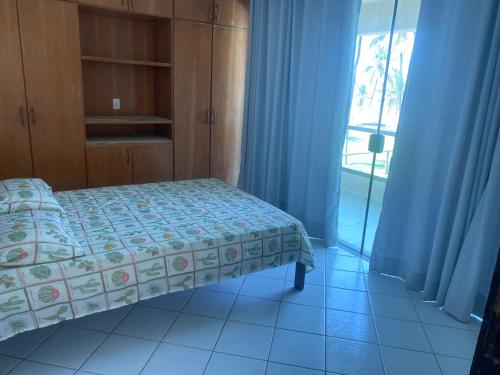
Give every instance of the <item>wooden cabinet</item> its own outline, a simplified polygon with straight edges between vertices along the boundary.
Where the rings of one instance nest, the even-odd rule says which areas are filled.
[[[123,185],[133,183],[133,177],[129,146],[96,146],[94,147],[87,147],[87,157],[88,183],[89,187],[97,187]]]
[[[237,185],[240,165],[247,44],[247,29],[207,24],[177,18],[174,22],[174,68],[175,159],[175,178],[179,180],[197,178],[213,177],[221,179],[232,185]],[[243,8],[242,1],[221,2],[214,0],[215,7],[219,3],[223,5],[215,16],[215,22],[224,20],[221,15],[227,13],[227,23],[242,25],[244,23],[235,21],[245,13],[239,12],[236,3]],[[185,13],[180,13],[176,3],[176,16],[192,17],[194,5],[202,2],[189,1],[180,9]]]
[[[203,22],[212,23],[220,25],[243,28],[248,28],[249,4],[249,0],[175,0],[175,18]]]
[[[78,0],[79,3],[85,5],[95,6],[108,8],[112,9],[123,10],[128,10],[128,0]]]
[[[175,16],[176,18],[189,20],[201,22],[211,23],[213,19],[213,0],[175,0]]]
[[[0,178],[40,177],[56,190],[83,188],[87,186],[99,186],[181,179],[217,177],[236,185],[239,169],[244,79],[247,42],[245,28],[248,2],[244,0],[176,0],[175,20],[171,20],[174,0],[0,0]]]
[[[34,175],[43,179],[56,190],[61,190],[86,187],[84,144],[85,140],[83,120],[82,79],[81,74],[77,3],[53,0],[32,1],[28,0],[18,0],[18,7],[27,103],[28,107]]]
[[[143,0],[129,0],[131,12],[145,14],[154,14],[155,18],[115,12],[97,12],[85,7],[80,9],[80,27],[87,154],[87,166],[89,186],[100,186],[152,182],[173,179],[172,66],[172,21],[166,17],[171,16],[172,0],[147,1]],[[113,101],[119,101],[119,106],[113,107]],[[107,158],[100,165],[99,158]]]
[[[212,108],[215,113],[211,129],[211,154],[210,163],[211,177],[219,178],[232,185],[236,186],[238,180],[240,167],[244,96],[247,43],[247,31],[242,29],[214,26],[213,45],[212,96]]]
[[[93,187],[114,186],[119,185],[166,181],[173,180],[173,165],[172,144],[168,143],[151,145],[149,144],[142,144],[131,145],[124,143],[115,145],[103,144],[87,145],[88,186]]]
[[[161,17],[172,17],[173,0],[129,0],[129,7],[130,11],[138,13],[151,15]]]
[[[248,28],[249,0],[214,0],[214,23],[218,25],[232,26],[233,27]]]
[[[114,10],[129,11],[133,13],[143,14],[158,17],[172,17],[173,9],[173,0],[78,0],[79,4],[95,7],[100,7]]]
[[[211,61],[212,26],[184,20],[175,20],[174,29],[174,43],[175,47],[174,62],[175,69],[174,74],[174,100],[175,126],[175,175],[178,180],[209,177],[210,151],[210,117]]]
[[[26,101],[18,21],[16,0],[1,0],[0,5],[0,46],[2,51],[0,55],[0,85],[1,89],[0,100],[0,179],[20,177],[32,177],[33,173],[27,114],[26,109]]]
[[[172,144],[160,144],[162,145],[146,146],[137,146],[132,148],[133,172],[133,183],[139,183],[157,182],[164,181],[169,181],[173,179],[173,161]]]

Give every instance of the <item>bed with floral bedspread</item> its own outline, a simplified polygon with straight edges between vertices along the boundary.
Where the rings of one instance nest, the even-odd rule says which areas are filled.
[[[284,212],[244,192],[213,179],[196,180],[111,187],[60,192],[53,194],[64,210],[74,235],[87,255],[52,262],[16,267],[0,268],[0,341],[21,332],[111,309],[167,293],[183,290],[238,277],[242,275],[293,262],[305,265],[308,271],[313,268],[312,246],[301,223]]]

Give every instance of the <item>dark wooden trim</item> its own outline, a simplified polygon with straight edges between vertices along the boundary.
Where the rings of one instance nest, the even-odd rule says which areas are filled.
[[[470,372],[470,375],[489,375],[500,374],[500,250],[492,280],[491,287],[487,303],[483,317],[483,321]]]

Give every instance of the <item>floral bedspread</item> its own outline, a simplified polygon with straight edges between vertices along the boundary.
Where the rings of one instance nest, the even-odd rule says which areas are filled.
[[[0,269],[0,341],[20,332],[111,309],[167,293],[209,284],[292,262],[304,263],[309,271],[313,267],[312,246],[301,223],[282,211],[248,194],[214,179],[207,179],[79,190],[55,193],[56,198],[67,214],[75,237],[90,255],[32,266]]]

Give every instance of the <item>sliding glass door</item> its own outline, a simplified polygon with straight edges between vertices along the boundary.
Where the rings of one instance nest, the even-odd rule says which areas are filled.
[[[341,182],[341,193],[339,219],[339,239],[340,243],[369,257],[371,251],[381,209],[385,186],[389,173],[395,139],[413,45],[421,0],[363,0],[358,26],[357,45],[354,67],[354,81],[350,117],[344,145]]]

